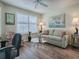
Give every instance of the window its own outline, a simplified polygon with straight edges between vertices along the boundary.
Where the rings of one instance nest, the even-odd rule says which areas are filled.
[[[38,32],[37,25],[37,18],[33,16],[29,16],[29,31],[34,33],[37,32]]]
[[[31,32],[34,33],[38,31],[37,28],[37,17],[33,16],[29,16],[24,14],[18,13],[17,16],[17,31],[18,33],[22,33],[23,34],[28,33],[29,30]]]

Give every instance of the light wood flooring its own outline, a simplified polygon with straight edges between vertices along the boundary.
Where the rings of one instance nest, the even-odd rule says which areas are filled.
[[[15,59],[79,59],[79,51],[77,47],[77,49],[75,48],[70,47],[70,46],[65,49],[60,48],[50,44],[45,43],[43,44],[33,43],[25,42],[23,47],[19,50],[22,50],[20,52],[20,56]]]

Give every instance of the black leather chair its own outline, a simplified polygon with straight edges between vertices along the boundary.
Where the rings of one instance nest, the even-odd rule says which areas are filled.
[[[17,56],[19,56],[19,50],[21,46],[21,37],[22,37],[20,33],[16,33],[13,38],[12,43],[13,47],[17,50]]]
[[[2,48],[0,48],[0,59],[5,59],[6,58],[5,55],[5,50]]]
[[[13,59],[16,58],[11,56],[13,56],[12,51],[12,47],[2,47],[4,48],[0,48],[0,59]]]

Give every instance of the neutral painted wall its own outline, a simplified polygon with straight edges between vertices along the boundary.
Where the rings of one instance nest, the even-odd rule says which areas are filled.
[[[6,25],[5,22],[5,13],[10,13],[17,14],[15,13],[20,12],[26,14],[37,16],[39,20],[41,20],[45,22],[47,26],[47,30],[48,28],[48,23],[49,19],[51,16],[55,16],[60,14],[65,13],[66,16],[65,17],[66,25],[65,23],[66,27],[66,28],[70,28],[71,27],[71,23],[73,19],[73,17],[79,17],[79,4],[74,5],[66,8],[64,8],[61,10],[59,10],[55,12],[49,12],[45,14],[44,15],[42,20],[42,15],[41,14],[30,11],[22,9],[12,6],[1,3],[0,2],[0,7],[2,7],[1,16],[2,14],[1,19],[1,29],[2,31],[0,32],[4,33],[5,30],[5,32],[8,31],[12,31],[13,32],[14,31],[15,33],[16,29],[16,22],[15,25]],[[15,20],[17,19],[16,17]]]
[[[71,27],[71,24],[74,17],[79,17],[79,4],[78,4],[64,8],[61,10],[59,10],[55,12],[50,12],[45,14],[43,18],[47,25],[47,30],[48,28],[48,23],[49,19],[51,16],[55,16],[60,14],[65,13],[66,17],[65,15],[65,19],[66,23],[65,21],[66,25],[65,23],[66,27],[64,28],[68,28],[67,29]],[[59,28],[58,27],[58,29],[59,29]]]
[[[16,32],[16,22],[17,18],[16,17],[16,13],[20,12],[21,13],[28,15],[30,15],[37,16],[38,20],[38,24],[42,18],[42,15],[39,13],[34,12],[27,10],[26,10],[12,6],[1,3],[0,2],[1,11],[0,15],[1,13],[0,23],[1,21],[0,27],[1,25],[1,34],[4,34],[6,32]],[[6,25],[5,22],[5,13],[10,13],[15,14],[15,25]],[[25,39],[26,41],[27,37],[26,36],[28,35],[24,34],[22,38],[23,39]]]
[[[3,15],[4,19],[2,20],[4,20],[3,24],[4,22],[4,26],[2,26],[6,29],[3,31],[8,32],[9,31],[16,32],[16,22],[17,18],[16,17],[16,13],[20,12],[21,13],[28,15],[31,15],[39,17],[38,18],[38,22],[41,18],[41,14],[30,11],[19,8],[12,6],[0,3],[4,6],[0,6],[3,8],[3,12],[4,16]],[[5,22],[5,13],[10,13],[15,14],[15,25],[6,25]]]
[[[4,16],[4,5],[0,2],[1,11],[0,16],[1,14],[0,22],[1,22],[0,26],[1,28],[0,27],[1,33],[0,31],[1,35],[4,34],[5,25]]]

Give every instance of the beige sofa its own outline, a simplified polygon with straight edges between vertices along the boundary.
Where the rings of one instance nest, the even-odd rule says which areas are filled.
[[[65,29],[64,31],[62,30],[53,30],[55,31],[51,30],[53,31],[49,31],[49,35],[42,35],[42,38],[46,40],[48,44],[49,43],[63,48],[66,48],[68,44],[68,34],[67,36]],[[63,34],[62,36],[62,32],[65,32],[64,36]]]

